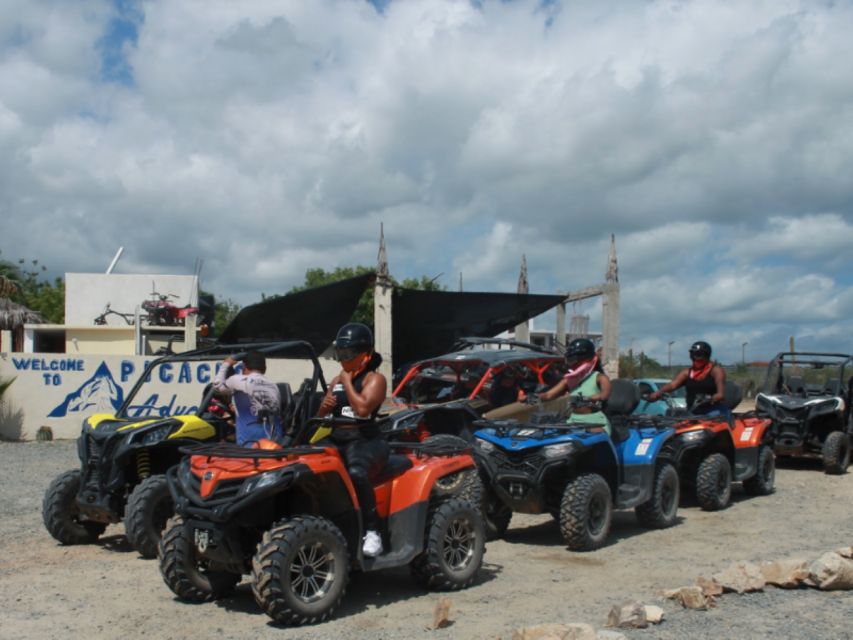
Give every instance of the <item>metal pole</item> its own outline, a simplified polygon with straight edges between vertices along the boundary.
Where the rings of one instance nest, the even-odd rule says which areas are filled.
[[[746,364],[745,357],[745,348],[748,344],[748,342],[743,342],[742,345],[742,364],[744,365]]]
[[[668,344],[668,369],[671,373],[671,357],[672,345],[673,345],[675,341],[669,341]]]

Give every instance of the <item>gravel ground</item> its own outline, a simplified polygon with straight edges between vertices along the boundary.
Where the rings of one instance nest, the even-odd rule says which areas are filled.
[[[826,477],[814,463],[789,463],[777,473],[777,492],[769,497],[751,498],[736,490],[734,505],[720,513],[706,513],[691,505],[681,509],[679,525],[664,531],[644,531],[629,512],[617,513],[608,546],[590,554],[568,552],[549,517],[515,515],[506,540],[489,543],[481,576],[472,588],[451,594],[451,626],[438,630],[428,630],[440,594],[426,593],[412,583],[405,569],[355,576],[340,608],[329,623],[293,630],[275,626],[258,609],[245,582],[229,599],[195,606],[177,601],[161,580],[156,561],[143,560],[127,546],[121,525],[111,526],[96,546],[60,547],[43,528],[40,509],[44,489],[57,474],[77,465],[75,442],[60,442],[0,443],[0,541],[0,600],[6,604],[0,623],[0,638],[185,638],[191,636],[226,638],[333,638],[345,640],[380,640],[384,638],[510,638],[514,628],[549,622],[585,622],[601,629],[612,606],[629,599],[663,606],[667,618],[657,627],[625,633],[631,638],[850,638],[853,592],[826,593],[809,590],[774,590],[742,596],[726,595],[708,612],[683,611],[660,597],[662,590],[690,584],[699,574],[710,574],[737,560],[755,561],[800,556],[812,560],[825,551],[853,543],[853,474]]]

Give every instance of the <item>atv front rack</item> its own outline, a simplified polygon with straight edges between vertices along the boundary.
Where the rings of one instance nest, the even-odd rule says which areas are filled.
[[[228,458],[269,459],[278,459],[294,455],[317,454],[325,452],[325,448],[308,446],[294,447],[286,447],[278,449],[267,449],[253,448],[225,442],[195,445],[178,448],[183,455]]]

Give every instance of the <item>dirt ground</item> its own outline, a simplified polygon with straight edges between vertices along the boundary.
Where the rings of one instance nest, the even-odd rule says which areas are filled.
[[[607,547],[591,553],[568,552],[551,517],[515,516],[506,539],[488,544],[483,569],[474,587],[452,594],[451,626],[437,630],[428,629],[439,594],[424,592],[411,581],[405,569],[355,576],[335,617],[327,623],[299,629],[277,628],[257,607],[245,582],[232,596],[215,603],[192,605],[177,601],[161,579],[156,561],[142,559],[127,546],[121,525],[110,527],[96,546],[62,547],[49,536],[41,521],[41,498],[52,477],[77,464],[74,441],[0,444],[0,601],[5,606],[0,621],[0,638],[30,639],[153,638],[328,638],[360,640],[391,638],[510,638],[514,628],[549,622],[585,622],[602,629],[611,606],[630,598],[664,607],[667,617],[659,627],[625,633],[632,638],[850,638],[853,592],[773,591],[745,596],[724,595],[716,609],[706,612],[682,611],[659,595],[663,589],[690,584],[697,576],[725,568],[730,562],[802,556],[812,560],[822,552],[853,543],[853,474],[825,476],[816,464],[787,462],[777,473],[777,492],[769,497],[748,497],[736,488],[733,505],[720,513],[706,513],[691,505],[680,509],[681,523],[669,530],[647,531],[637,525],[632,512],[618,512]]]

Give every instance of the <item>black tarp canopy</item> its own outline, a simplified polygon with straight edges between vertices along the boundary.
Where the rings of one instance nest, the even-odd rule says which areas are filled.
[[[393,352],[394,366],[398,367],[447,352],[458,338],[470,336],[493,337],[560,304],[566,296],[552,295],[470,292],[426,291],[398,288],[393,291]]]
[[[393,294],[393,360],[396,367],[448,352],[459,337],[492,337],[546,311],[563,302],[564,296],[548,295],[474,292],[425,291],[395,287]],[[306,340],[320,355],[330,346],[339,328],[350,320],[365,289],[375,281],[375,273],[369,273],[327,285],[301,291],[244,307],[218,338],[221,343],[236,343]]]
[[[304,340],[310,343],[318,355],[324,352],[331,344],[341,326],[349,321],[364,291],[375,279],[375,273],[368,273],[356,277],[270,299],[243,308],[225,329],[218,342],[231,344],[264,341]]]

